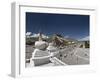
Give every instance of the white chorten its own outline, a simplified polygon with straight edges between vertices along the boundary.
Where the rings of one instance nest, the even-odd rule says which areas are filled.
[[[57,49],[58,48],[54,47],[54,43],[53,42],[48,44],[50,45],[47,47],[47,49],[48,51],[53,52],[57,51]]]
[[[32,58],[34,62],[34,65],[39,65],[47,63],[49,63],[49,53],[45,51],[44,52],[44,48],[45,50],[48,45],[48,43],[42,40],[42,35],[43,34],[39,33],[39,40],[35,42],[35,48],[32,54]]]

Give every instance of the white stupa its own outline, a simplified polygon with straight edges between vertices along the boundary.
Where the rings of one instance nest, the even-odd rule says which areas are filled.
[[[50,45],[47,47],[47,50],[51,52],[55,52],[57,50],[56,46],[55,48],[53,42],[48,44]]]
[[[56,51],[57,51],[57,48],[55,47],[53,42],[48,44],[50,45],[47,47],[47,51],[48,50],[51,57],[53,57],[54,56]]]
[[[34,65],[39,65],[44,64],[49,62],[49,53],[46,51],[44,51],[44,48],[45,50],[48,45],[48,43],[42,40],[42,35],[43,34],[39,33],[39,40],[35,42],[35,48],[32,54],[32,58],[34,63]]]

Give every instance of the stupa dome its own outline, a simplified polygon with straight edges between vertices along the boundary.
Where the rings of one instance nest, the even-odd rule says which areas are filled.
[[[46,48],[48,45],[48,43],[44,41],[36,41],[35,44],[35,48],[40,49],[46,49]]]

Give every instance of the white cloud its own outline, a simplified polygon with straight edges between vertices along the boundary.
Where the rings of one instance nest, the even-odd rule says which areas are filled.
[[[30,32],[26,32],[26,36],[29,36],[33,33]]]
[[[35,33],[30,37],[38,37],[39,35],[40,34],[35,34]]]
[[[69,38],[68,34],[67,36],[66,34],[65,38]]]
[[[34,34],[30,36],[32,37],[39,37],[39,33],[37,34],[33,33]],[[42,33],[42,38],[48,38],[48,36],[47,36],[43,34]]]
[[[89,40],[89,36],[87,36],[81,39],[78,40],[80,41],[88,41]]]

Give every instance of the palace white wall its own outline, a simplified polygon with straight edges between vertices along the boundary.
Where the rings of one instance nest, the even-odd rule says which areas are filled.
[[[99,3],[100,5],[100,0],[1,0],[0,3],[0,80],[12,80],[15,78],[10,77],[11,65],[11,2],[16,1],[31,1],[35,3],[33,4],[41,4],[45,3],[49,4],[52,3],[52,5],[60,4],[67,5],[65,4],[78,5],[83,5],[88,7],[89,6],[96,6],[97,8],[97,26],[95,26],[96,30],[97,30],[96,33],[96,39],[97,39],[96,43],[98,44],[96,48],[97,52],[99,55],[97,58],[98,60],[98,69],[97,67],[98,72],[96,73],[91,72],[89,73],[81,73],[65,74],[65,72],[61,75],[50,75],[42,76],[40,75],[41,76],[25,77],[20,79],[27,80],[64,80],[62,79],[67,80],[81,80],[79,79],[84,80],[99,80],[100,78],[99,76],[100,72],[100,68],[99,70],[100,64],[100,57],[99,59],[100,54],[99,47],[100,49],[100,35],[99,37],[100,31],[100,22],[99,24],[100,18],[100,7]]]

